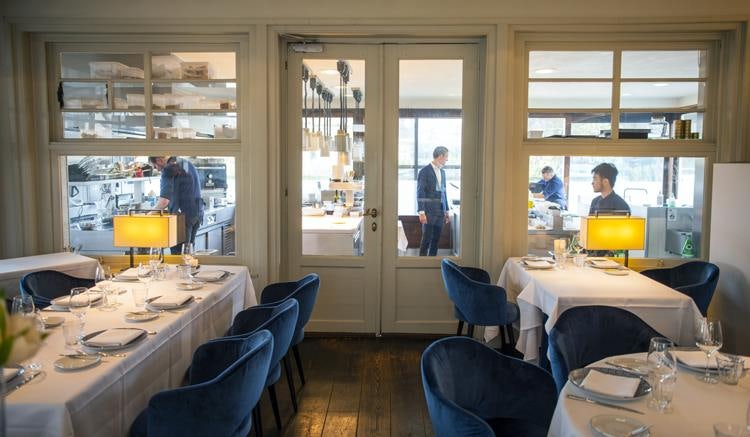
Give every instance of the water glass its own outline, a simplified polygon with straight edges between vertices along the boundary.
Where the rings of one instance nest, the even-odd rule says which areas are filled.
[[[713,426],[715,437],[750,437],[750,426],[737,424],[723,423],[717,423]]]
[[[11,314],[19,314],[25,316],[31,315],[35,313],[35,307],[33,299],[31,295],[24,293],[13,297],[12,301],[11,310]]]
[[[190,274],[191,270],[191,266],[189,265],[182,264],[177,266],[178,278],[178,280],[187,282],[191,282],[192,278]]]
[[[741,378],[744,370],[744,359],[739,356],[728,354],[718,354],[716,359],[718,364],[719,380],[724,383],[731,385],[736,385]]]
[[[561,250],[556,250],[554,253],[555,263],[557,268],[560,269],[565,269],[566,255],[567,255],[565,251]]]
[[[655,382],[652,387],[652,398],[653,402],[649,401],[649,407],[660,413],[667,413],[672,411],[672,405],[671,405],[677,380],[677,376],[676,372],[656,372],[654,379]]]
[[[134,304],[138,308],[144,308],[145,304],[148,294],[148,288],[143,285],[134,285],[132,289],[132,293]]]
[[[584,254],[578,253],[576,254],[575,254],[573,258],[575,266],[580,268],[584,267],[587,256],[587,254],[583,253]]]
[[[73,318],[65,321],[62,326],[63,335],[65,343],[66,349],[72,349],[73,346],[75,346],[83,335],[83,330],[84,324],[81,320],[77,318]]]
[[[194,251],[193,244],[189,243],[184,243],[182,248],[182,252],[183,264],[189,265],[191,266],[195,264],[194,257]]]

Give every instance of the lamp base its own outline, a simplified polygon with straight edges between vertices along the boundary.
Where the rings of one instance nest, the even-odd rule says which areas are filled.
[[[627,269],[628,266],[629,256],[629,250],[624,250],[624,265]]]
[[[135,248],[131,247],[129,249],[130,257],[129,255],[130,263],[130,268],[133,268],[134,266],[134,249]]]

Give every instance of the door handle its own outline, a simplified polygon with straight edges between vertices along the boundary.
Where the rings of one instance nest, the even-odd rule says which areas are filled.
[[[372,218],[376,218],[378,215],[378,210],[375,208],[369,208],[365,210],[362,215],[365,216],[371,216]]]

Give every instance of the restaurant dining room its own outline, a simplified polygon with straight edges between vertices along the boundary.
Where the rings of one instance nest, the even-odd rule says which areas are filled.
[[[0,5],[0,437],[177,436],[347,436],[750,437],[750,195],[750,2],[740,0],[599,2],[591,0],[345,2],[341,0],[264,2],[253,0],[119,2],[14,0]]]

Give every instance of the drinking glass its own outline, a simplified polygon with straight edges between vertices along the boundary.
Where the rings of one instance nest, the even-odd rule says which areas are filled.
[[[703,318],[698,321],[695,330],[695,339],[696,345],[707,355],[707,361],[705,374],[697,376],[700,381],[711,384],[717,384],[717,379],[710,376],[709,367],[711,356],[720,349],[723,343],[722,328],[719,320],[707,318]]]
[[[184,243],[182,248],[182,252],[183,264],[190,265],[188,266],[193,266],[194,261],[194,248],[192,243]]]
[[[65,349],[73,349],[73,346],[75,346],[83,335],[83,325],[80,319],[74,318],[65,321],[62,326],[63,335],[65,343]]]
[[[94,279],[96,286],[102,293],[103,303],[100,308],[101,311],[110,311],[115,309],[113,290],[111,281],[112,279],[111,267],[98,264],[96,270]]]
[[[654,346],[654,352],[650,351],[648,360],[650,365],[649,374],[652,386],[651,396],[648,403],[648,407],[660,413],[666,413],[671,411],[671,404],[677,380],[677,367],[674,355],[670,353],[671,347],[671,340],[660,338],[655,338],[657,342],[651,341]]]
[[[728,354],[724,353],[725,354],[717,354],[717,366],[720,381],[729,385],[737,385],[742,376],[744,369],[744,358],[740,356]]]
[[[149,255],[149,265],[154,273],[157,272],[162,261],[161,248],[150,248]],[[158,279],[158,277],[157,277],[153,279]]]
[[[145,284],[147,291],[149,282],[153,279],[154,272],[150,265],[140,263],[137,270],[137,274],[138,278],[141,282]]]
[[[28,316],[35,313],[35,307],[33,299],[31,295],[24,293],[13,297],[12,303],[11,314],[20,314],[24,316]]]
[[[76,287],[71,289],[69,303],[69,310],[82,322],[84,321],[86,313],[90,306],[91,305],[90,296],[86,287]]]
[[[134,304],[139,309],[144,307],[147,299],[148,294],[148,290],[147,286],[135,284],[132,289],[132,293]]]

